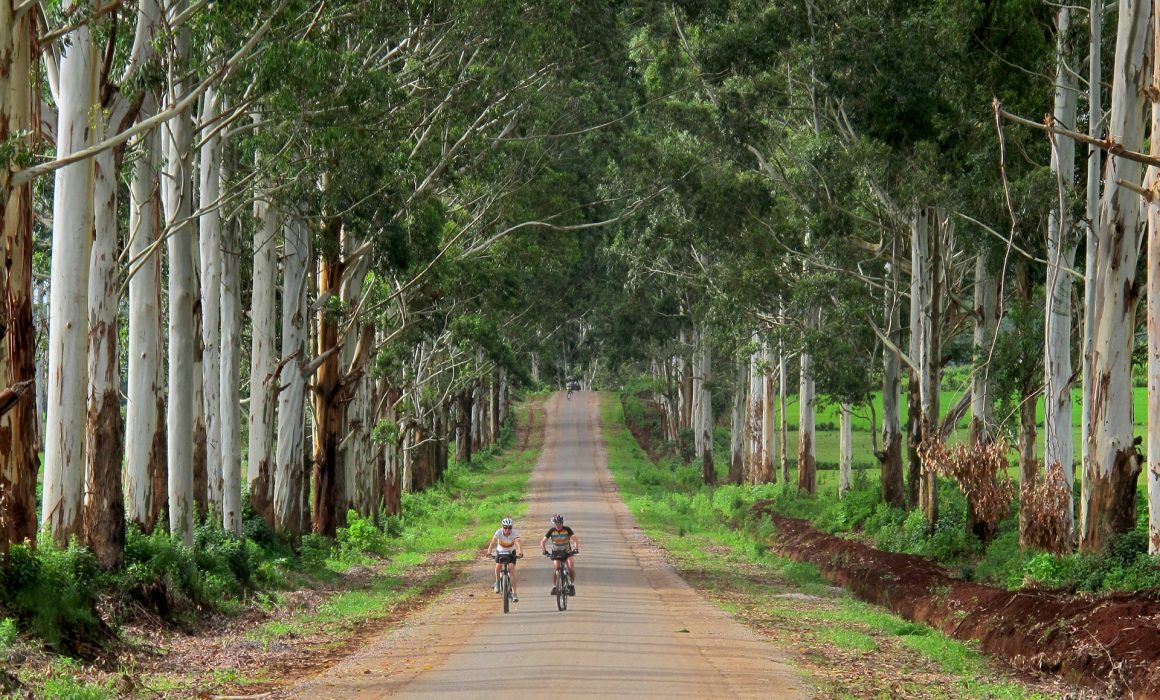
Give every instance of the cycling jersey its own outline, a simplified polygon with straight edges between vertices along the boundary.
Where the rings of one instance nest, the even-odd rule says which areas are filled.
[[[496,550],[497,554],[505,554],[515,551],[515,542],[520,536],[518,532],[513,528],[510,534],[504,534],[502,527],[496,531],[494,536],[496,541]]]
[[[564,526],[560,531],[555,528],[550,528],[545,535],[545,536],[557,551],[570,549],[571,538],[573,537],[574,533],[570,527]]]

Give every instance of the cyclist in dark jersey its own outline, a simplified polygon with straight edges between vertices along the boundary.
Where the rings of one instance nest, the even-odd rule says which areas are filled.
[[[566,563],[572,584],[569,588],[568,595],[575,595],[575,588],[574,584],[576,579],[574,559],[572,555],[579,553],[579,540],[571,528],[564,525],[564,517],[560,514],[555,514],[552,519],[553,526],[547,532],[542,539],[541,546],[543,552],[550,555],[553,561],[553,586],[551,595],[556,595],[556,569],[560,566],[559,562],[562,561]],[[549,541],[553,547],[550,553],[547,547]]]

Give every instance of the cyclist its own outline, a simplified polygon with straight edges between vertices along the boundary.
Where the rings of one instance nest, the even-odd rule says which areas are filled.
[[[564,517],[560,514],[555,514],[551,520],[552,526],[543,537],[541,543],[541,548],[544,554],[550,556],[553,561],[553,586],[551,595],[557,595],[557,572],[562,562],[566,562],[571,583],[568,591],[568,595],[575,595],[575,567],[573,555],[579,553],[579,540],[571,528],[564,525]],[[547,546],[549,540],[552,544],[553,550],[549,553]]]
[[[514,528],[514,524],[512,518],[504,517],[501,522],[501,527],[496,531],[488,545],[487,554],[490,559],[494,548],[496,562],[494,571],[495,575],[494,591],[500,592],[500,579],[501,563],[505,561],[510,564],[509,569],[513,602],[518,602],[516,567],[516,559],[523,557],[522,546],[519,533]]]

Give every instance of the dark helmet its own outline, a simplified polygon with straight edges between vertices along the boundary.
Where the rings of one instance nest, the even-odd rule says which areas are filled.
[[[551,522],[555,525],[562,525],[564,522],[564,518],[561,514],[557,514],[552,517]]]

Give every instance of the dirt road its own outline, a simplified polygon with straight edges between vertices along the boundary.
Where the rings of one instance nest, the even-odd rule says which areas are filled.
[[[664,697],[669,698],[808,698],[805,685],[784,662],[782,653],[700,597],[666,565],[660,552],[641,535],[613,489],[600,434],[597,396],[581,391],[567,401],[562,393],[549,402],[543,455],[531,479],[528,516],[517,520],[527,556],[519,565],[519,601],[506,616],[492,587],[492,564],[481,557],[465,581],[434,604],[323,675],[277,696],[302,698],[358,698],[403,697],[474,698],[492,694],[509,699],[544,697],[553,694],[574,698]],[[558,612],[550,590],[550,563],[539,554],[539,543],[554,512],[561,512],[582,542],[577,564],[577,593],[566,612]]]

